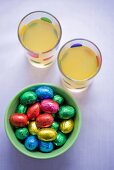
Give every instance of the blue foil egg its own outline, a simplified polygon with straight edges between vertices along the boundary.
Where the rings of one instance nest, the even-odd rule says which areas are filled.
[[[53,89],[47,86],[41,86],[36,89],[36,94],[39,99],[49,99],[53,98],[54,94]]]
[[[38,146],[39,143],[37,138],[36,137],[31,135],[32,136],[27,137],[24,144],[26,148],[27,149],[31,151],[35,150]]]
[[[39,149],[42,153],[43,152],[47,153],[52,151],[54,146],[53,147],[53,143],[52,142],[48,142],[40,141],[39,144]]]

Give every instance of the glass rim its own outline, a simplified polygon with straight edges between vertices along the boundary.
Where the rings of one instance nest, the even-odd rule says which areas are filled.
[[[77,39],[73,39],[68,41],[61,47],[57,56],[57,61],[59,70],[63,76],[72,81],[77,82],[81,82],[90,80],[96,76],[100,70],[101,69],[102,61],[102,55],[99,48],[98,47],[98,46],[91,41],[87,39],[81,38],[75,38]],[[99,56],[101,60],[100,59],[100,63],[98,69],[95,74],[91,76],[88,78],[81,80],[71,78],[64,74],[59,63],[59,57],[61,52],[66,45],[71,42],[76,41],[76,40],[80,40],[88,42],[94,45],[97,49],[100,55]]]
[[[24,48],[28,51],[32,52],[36,54],[40,54],[47,53],[51,51],[55,48],[56,48],[56,47],[59,43],[61,39],[62,35],[62,28],[60,23],[56,17],[48,12],[44,11],[33,11],[29,13],[24,16],[20,21],[18,25],[17,33],[19,41]],[[57,42],[54,46],[55,47],[53,47],[49,50],[41,52],[37,53],[39,52],[33,52],[35,51],[28,49],[30,48],[25,47],[25,46],[22,42],[20,38],[19,31],[20,26],[22,22],[22,20],[23,22],[25,18],[32,14],[34,14],[35,13],[44,13],[49,15],[53,17],[58,23],[60,30],[60,34],[59,38]]]

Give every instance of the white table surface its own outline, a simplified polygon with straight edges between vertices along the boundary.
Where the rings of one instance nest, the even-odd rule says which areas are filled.
[[[114,91],[114,42],[113,44],[114,36],[114,1],[112,0],[105,1],[105,0],[65,0],[0,0],[0,77],[0,119],[0,170],[52,170],[114,170]],[[80,107],[82,114],[82,125],[81,132],[77,141],[69,151],[62,155],[56,158],[47,160],[37,160],[26,157],[17,151],[10,143],[5,133],[4,126],[4,113],[8,104],[14,95],[25,86],[33,83],[46,82],[61,86],[60,81],[60,75],[56,63],[50,68],[41,70],[35,68],[30,65],[23,54],[23,50],[17,38],[17,30],[18,24],[21,18],[28,13],[37,10],[42,10],[47,11],[56,16],[62,25],[63,33],[60,46],[64,44],[67,41],[74,38],[85,38],[90,40],[97,44],[101,51],[103,58],[103,62],[101,71],[95,79],[91,87],[84,93],[74,95]]]

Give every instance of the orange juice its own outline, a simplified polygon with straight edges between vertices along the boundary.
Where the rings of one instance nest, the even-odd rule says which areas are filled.
[[[45,52],[51,49],[56,45],[58,40],[57,31],[55,27],[52,23],[44,21],[45,20],[39,19],[35,19],[37,20],[34,20],[28,23],[28,24],[23,26],[20,30],[20,37],[21,41],[26,48],[36,53],[43,52]]]
[[[86,46],[78,46],[80,47],[68,48],[64,49],[64,51],[60,52],[60,65],[61,69],[65,76],[66,76],[74,80],[80,80],[82,81],[90,78],[94,76],[98,70],[99,65],[98,64],[98,60],[96,54],[93,50]]]

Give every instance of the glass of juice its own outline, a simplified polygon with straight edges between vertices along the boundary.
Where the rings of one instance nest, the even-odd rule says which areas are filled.
[[[74,92],[80,92],[86,89],[88,89],[87,88],[93,79],[97,74],[99,71],[101,67],[102,62],[102,58],[101,53],[98,47],[92,42],[88,40],[84,39],[73,39],[65,44],[60,50],[59,54],[58,55],[58,66],[62,76],[62,82],[65,87],[70,90]]]
[[[33,66],[41,68],[47,67],[51,65],[57,55],[57,51],[59,44],[61,38],[62,32],[61,26],[59,22],[54,16],[47,12],[41,11],[36,11],[28,14],[24,17],[22,19],[19,24],[18,29],[18,37],[20,42],[24,48],[29,61]]]

